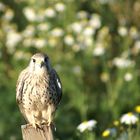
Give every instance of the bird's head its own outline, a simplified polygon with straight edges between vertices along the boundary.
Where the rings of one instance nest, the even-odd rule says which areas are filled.
[[[43,72],[44,74],[44,72],[48,72],[48,74],[51,70],[51,65],[50,64],[49,57],[46,55],[41,53],[38,53],[34,54],[31,58],[29,66],[30,71],[35,73],[40,74]]]

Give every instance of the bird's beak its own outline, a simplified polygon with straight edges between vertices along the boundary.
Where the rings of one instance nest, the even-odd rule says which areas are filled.
[[[44,62],[42,61],[37,61],[36,64],[40,66],[40,69],[44,64]]]
[[[40,65],[40,67],[44,66],[44,62],[42,61]]]

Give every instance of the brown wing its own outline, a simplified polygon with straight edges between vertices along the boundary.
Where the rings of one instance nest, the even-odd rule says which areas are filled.
[[[62,97],[62,84],[58,75],[54,69],[52,69],[51,72],[51,76],[56,89],[57,97],[57,103],[58,105]]]
[[[24,69],[20,74],[17,82],[16,89],[16,100],[20,110],[25,119],[28,121],[24,110],[22,99],[23,95],[23,91],[25,79],[27,76],[27,69]]]

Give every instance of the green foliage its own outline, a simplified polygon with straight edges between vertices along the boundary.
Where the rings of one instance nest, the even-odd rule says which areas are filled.
[[[139,113],[138,111],[134,111],[135,106],[139,105],[140,97],[139,93],[140,89],[139,85],[140,77],[139,71],[140,65],[140,50],[139,15],[140,4],[139,0],[131,1],[103,0],[96,1],[98,0],[52,0],[48,1],[28,0],[2,0],[0,3],[0,84],[0,139],[5,140],[20,140],[21,136],[20,125],[25,123],[19,111],[15,101],[15,95],[16,81],[21,70],[27,66],[31,55],[37,52],[43,52],[48,54],[54,67],[60,76],[63,86],[63,96],[62,101],[57,111],[55,120],[57,129],[55,134],[57,139],[66,140],[83,140],[106,139],[101,133],[106,129],[112,127],[114,120],[119,120],[122,115],[130,111]],[[136,127],[128,129],[120,125],[119,127],[115,128],[117,132],[112,136],[106,138],[108,139],[119,139],[124,140],[129,139],[138,140],[140,136],[139,133],[139,122],[138,120]],[[81,133],[77,130],[77,126],[82,122],[93,119],[97,121],[96,127],[90,132],[87,130]]]

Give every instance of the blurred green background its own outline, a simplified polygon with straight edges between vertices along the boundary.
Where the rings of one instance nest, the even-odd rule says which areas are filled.
[[[60,76],[63,86],[63,96],[62,101],[56,114],[55,121],[57,129],[55,136],[57,140],[95,140],[103,140],[102,133],[106,128],[111,126],[114,120],[119,120],[122,114],[130,111],[134,111],[135,106],[140,105],[140,30],[140,0],[1,0],[0,3],[0,140],[22,140],[21,132],[20,128],[21,124],[25,124],[25,122],[17,107],[15,99],[15,88],[17,79],[20,71],[28,65],[31,55],[37,52],[43,52],[48,54],[54,67]],[[96,129],[88,134],[78,132],[77,127],[83,121],[93,119],[97,121]],[[120,140],[119,136],[116,136],[115,140]],[[108,140],[113,138],[104,138]],[[127,140],[124,137],[122,140]]]

